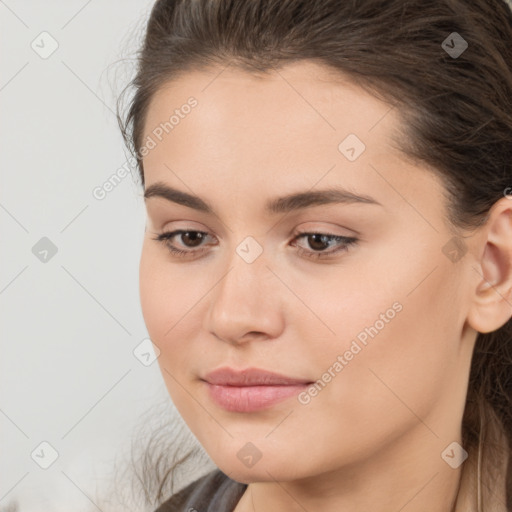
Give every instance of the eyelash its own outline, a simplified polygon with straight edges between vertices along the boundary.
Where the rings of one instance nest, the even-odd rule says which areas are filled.
[[[317,235],[338,241],[344,243],[338,249],[328,252],[309,251],[301,247],[297,247],[297,251],[300,255],[310,259],[320,259],[324,257],[330,257],[335,254],[347,251],[349,247],[354,245],[358,242],[358,238],[315,232],[303,232],[299,231],[294,234],[294,241],[300,238]],[[208,233],[196,230],[185,230],[181,229],[173,231],[161,233],[152,239],[163,243],[172,254],[178,257],[185,257],[200,254],[206,251],[206,248],[193,250],[180,250],[170,243],[170,239],[178,235],[188,233],[199,233],[206,236]]]

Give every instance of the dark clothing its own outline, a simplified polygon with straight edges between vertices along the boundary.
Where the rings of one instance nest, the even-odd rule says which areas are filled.
[[[155,512],[232,512],[247,488],[247,484],[242,484],[231,479],[220,470],[216,469],[191,483],[174,495],[160,506]]]

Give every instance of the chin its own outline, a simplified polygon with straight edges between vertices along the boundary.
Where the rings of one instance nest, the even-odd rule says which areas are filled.
[[[256,482],[291,481],[307,476],[297,472],[295,468],[290,467],[289,461],[278,461],[268,458],[264,462],[263,457],[251,467],[244,467],[244,464],[237,458],[234,460],[227,460],[217,461],[213,459],[218,468],[231,478],[231,479],[241,483],[248,484]]]

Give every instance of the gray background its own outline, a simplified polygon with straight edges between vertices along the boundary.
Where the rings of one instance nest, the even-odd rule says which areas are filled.
[[[114,114],[116,97],[133,73],[133,55],[153,0],[66,0],[46,2],[34,0],[0,0],[0,108],[1,171],[0,205],[1,255],[0,274],[0,512],[6,512],[15,500],[23,512],[130,510],[125,504],[117,507],[114,496],[108,506],[101,501],[113,477],[115,459],[124,470],[123,458],[132,443],[142,444],[134,432],[142,423],[152,432],[147,411],[173,409],[156,362],[147,366],[133,352],[148,337],[140,310],[138,290],[138,268],[145,218],[141,189],[130,174],[100,201],[92,193],[125,164],[127,158]],[[51,460],[52,450],[41,442],[49,443],[59,456],[46,470],[40,467]],[[59,47],[48,56],[53,44]],[[140,353],[148,353],[143,344]]]
[[[114,458],[127,452],[143,414],[159,402],[172,408],[156,361],[147,366],[134,355],[134,350],[147,336],[138,296],[138,266],[145,220],[142,191],[130,172],[102,201],[91,193],[125,164],[127,157],[114,114],[116,97],[133,73],[133,55],[153,0],[84,0],[43,2],[0,0],[1,75],[0,80],[1,123],[1,158],[0,218],[1,240],[0,291],[1,331],[0,383],[0,510],[5,511],[16,500],[22,511],[63,511],[116,510],[112,502],[108,509],[99,498],[112,476]],[[40,443],[47,442],[59,455],[46,470],[40,466],[51,462],[52,449]]]

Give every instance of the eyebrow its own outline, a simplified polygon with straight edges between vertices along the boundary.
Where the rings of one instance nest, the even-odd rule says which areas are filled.
[[[272,214],[281,214],[314,206],[332,204],[352,204],[356,203],[382,205],[378,201],[371,197],[366,195],[358,195],[342,188],[330,188],[321,190],[293,193],[282,197],[270,199],[265,206],[265,211]],[[172,202],[209,214],[216,214],[213,207],[205,200],[199,197],[171,187],[163,182],[156,182],[148,187],[144,193],[145,200],[152,197],[160,197]]]

